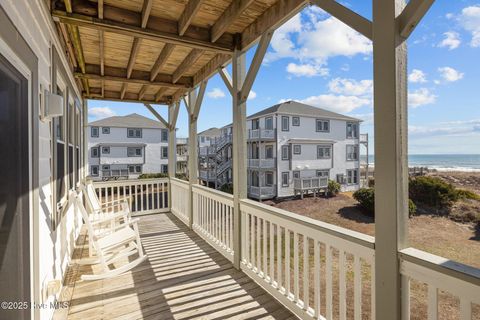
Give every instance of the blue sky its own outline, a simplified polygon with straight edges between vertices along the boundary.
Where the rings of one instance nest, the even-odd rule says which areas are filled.
[[[456,153],[480,153],[480,101],[478,92],[480,87],[480,1],[464,0],[454,1],[438,0],[408,40],[409,106],[409,152],[413,154]],[[296,100],[319,107],[358,117],[364,120],[360,131],[371,134],[370,145],[373,152],[372,49],[370,41],[318,8],[308,7],[276,31],[247,103],[247,114],[253,113],[284,100]],[[215,126],[219,127],[232,122],[231,99],[220,77],[215,76],[210,79],[198,122],[199,131]],[[112,115],[123,115],[135,112],[147,116],[152,117],[142,104],[123,103],[104,101],[89,101],[89,121]],[[366,17],[371,19],[371,1],[340,1],[345,5]],[[177,125],[179,136],[187,136],[188,128],[186,111],[182,105]],[[167,118],[167,106],[156,106],[159,112]],[[252,49],[247,55],[247,61],[251,60],[253,53]]]

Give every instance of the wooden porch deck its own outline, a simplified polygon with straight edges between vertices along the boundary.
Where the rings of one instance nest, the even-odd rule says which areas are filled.
[[[54,319],[129,319],[291,319],[297,319],[290,312],[243,273],[233,268],[230,262],[170,213],[145,216],[140,218],[140,230],[144,248],[149,256],[148,260],[131,271],[114,279],[84,282],[80,278],[81,274],[95,272],[95,266],[81,266],[74,264],[69,270],[61,300],[70,302],[68,309],[59,309],[55,315]],[[89,256],[84,234],[79,239],[81,244],[74,254],[74,262],[83,257]]]

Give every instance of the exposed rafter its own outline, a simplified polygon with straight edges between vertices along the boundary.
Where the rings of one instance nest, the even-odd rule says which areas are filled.
[[[163,87],[162,87],[156,92],[155,97],[155,102],[157,102],[161,101],[161,99],[164,95],[165,92],[167,88]]]
[[[139,100],[142,100],[145,94],[146,90],[148,90],[149,86],[150,85],[143,85],[139,92]]]
[[[198,71],[196,73],[193,77],[193,85],[197,85],[198,84],[204,79],[208,79],[218,71],[218,68],[226,66],[231,59],[231,57],[227,55],[219,54],[218,54],[213,58],[205,65]]]
[[[150,95],[149,97],[145,96],[143,99],[139,99],[137,94],[129,92],[126,92],[123,99],[120,99],[120,92],[116,91],[105,91],[103,97],[100,88],[91,88],[89,95],[84,94],[84,98],[96,100],[105,100],[105,99],[113,101],[132,102],[153,103],[162,104],[166,104],[170,103],[171,99],[161,99],[157,101],[154,100],[154,96]]]
[[[70,60],[74,68],[78,67],[77,61],[75,57],[75,51],[67,29],[66,25],[62,24],[58,24],[59,30],[62,35],[65,42],[65,45],[67,49]]]
[[[153,0],[144,0],[144,2],[142,10],[142,15],[141,26],[142,28],[146,28],[150,15],[153,3]]]
[[[127,78],[130,78],[134,67],[136,58],[140,47],[141,41],[141,39],[139,38],[134,38],[131,51],[130,56],[127,67]]]
[[[153,16],[150,17],[146,28],[141,28],[142,18],[141,13],[131,11],[111,6],[104,5],[104,19],[98,19],[98,7],[87,1],[79,0],[75,2],[74,15],[55,7],[51,14],[55,19],[63,23],[116,33],[149,40],[180,45],[187,47],[229,54],[233,52],[234,38],[233,34],[225,34],[214,43],[210,43],[210,30],[206,28],[197,27],[191,30],[187,30],[184,35],[178,36],[178,25],[177,21],[167,20]]]
[[[215,23],[212,27],[211,34],[211,41],[215,42],[225,33],[229,26],[235,22],[235,21],[242,13],[254,0],[233,0],[229,6]]]
[[[104,13],[103,15],[104,9],[104,0],[98,0],[98,15],[99,19],[103,19]]]
[[[372,22],[351,10],[337,2],[336,0],[313,0],[313,3],[330,14],[369,39],[372,40]]]
[[[173,51],[175,47],[175,45],[166,43],[158,57],[153,67],[152,68],[150,75],[150,80],[152,81],[155,79],[161,68],[165,63]]]
[[[436,0],[410,0],[407,5],[402,12],[397,18],[400,30],[400,35],[403,39],[407,39],[435,1]]]
[[[173,74],[172,82],[175,83],[182,77],[184,73],[188,71],[188,70],[200,57],[203,53],[203,50],[195,49],[193,49],[183,61]]]
[[[191,22],[200,8],[203,1],[204,0],[189,0],[181,16],[180,17],[178,24],[178,29],[180,37],[181,36],[185,33],[189,26],[190,26]]]
[[[125,83],[130,83],[146,85],[158,86],[174,88],[188,88],[188,86],[183,84],[157,81],[151,82],[147,80],[138,79],[133,77],[129,79],[123,77],[109,76],[102,76],[98,74],[86,73],[76,72],[74,74],[76,78],[83,79],[102,80],[107,81],[111,81]]]
[[[128,86],[128,83],[124,82],[120,93],[120,99],[123,100],[125,96],[126,91]]]

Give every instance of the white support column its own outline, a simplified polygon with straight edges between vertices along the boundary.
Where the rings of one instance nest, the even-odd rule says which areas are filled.
[[[398,251],[404,248],[407,242],[408,197],[407,128],[407,91],[406,74],[407,52],[406,43],[400,40],[400,30],[399,25],[395,19],[401,12],[405,5],[405,0],[373,0],[373,38],[374,72],[375,168],[375,230],[376,236],[375,267],[375,279],[376,319],[382,319],[401,320],[401,285],[399,269]]]
[[[197,143],[197,118],[195,115],[195,109],[196,101],[197,97],[196,90],[191,90],[186,98],[189,117],[189,127],[188,150],[189,155],[188,160],[189,189],[190,202],[189,215],[189,227],[192,228],[193,222],[193,185],[198,183],[198,177],[197,164],[198,160]]]
[[[179,109],[179,102],[176,102],[170,105],[169,104],[168,123],[169,134],[168,137],[168,173],[170,178],[174,178],[176,175],[176,123],[178,115]]]
[[[247,178],[246,135],[246,99],[241,99],[241,94],[246,72],[246,61],[245,54],[235,49],[232,59],[232,87],[233,93],[232,97],[233,117],[233,183],[234,209],[234,249],[234,264],[235,268],[240,269],[241,257],[241,223],[240,200],[247,198]]]

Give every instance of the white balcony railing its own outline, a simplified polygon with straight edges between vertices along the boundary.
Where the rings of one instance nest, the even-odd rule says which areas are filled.
[[[275,137],[275,129],[250,129],[249,132],[248,139],[274,139]]]
[[[276,161],[275,158],[271,158],[269,159],[248,159],[248,167],[253,168],[258,168],[271,169],[275,168]]]
[[[294,189],[299,190],[308,190],[324,188],[328,187],[328,177],[309,177],[307,178],[298,178],[294,179]]]
[[[112,169],[110,170],[102,170],[102,179],[106,180],[109,179],[128,178],[129,176],[129,170],[127,169]]]
[[[171,198],[172,202],[171,207],[171,212],[175,215],[187,225],[189,225],[190,217],[189,210],[190,212],[190,199],[189,182],[174,178],[170,179],[171,194]]]
[[[94,186],[100,201],[102,203],[126,197],[129,199],[130,209],[133,215],[154,213],[165,212],[169,211],[168,195],[169,183],[169,178],[162,178],[160,179],[142,179],[100,182],[93,182]]]
[[[187,155],[177,155],[176,157],[176,161],[179,162],[186,162],[188,159]]]
[[[276,187],[274,186],[265,186],[259,187],[253,186],[249,186],[248,189],[248,195],[252,197],[257,199],[272,198],[276,196]]]

